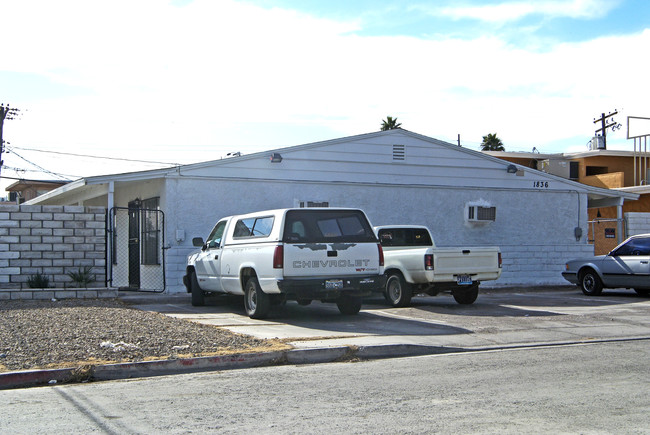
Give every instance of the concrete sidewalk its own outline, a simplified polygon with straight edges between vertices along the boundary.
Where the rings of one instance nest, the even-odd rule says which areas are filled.
[[[335,305],[315,302],[308,306],[300,306],[294,302],[275,308],[267,320],[250,319],[245,315],[241,298],[229,296],[207,298],[205,307],[192,307],[189,294],[167,294],[120,292],[119,298],[133,307],[182,319],[224,328],[233,332],[265,339],[278,338],[293,346],[293,350],[107,365],[81,369],[40,370],[0,374],[0,389],[52,383],[118,379],[203,371],[233,369],[278,364],[309,364],[360,359],[385,358],[523,347],[576,344],[623,340],[650,340],[650,300],[625,291],[606,292],[600,297],[586,297],[574,287],[552,288],[486,290],[473,305],[459,305],[448,295],[413,298],[412,306],[405,308],[389,308],[381,298],[367,299],[359,315],[342,317]]]

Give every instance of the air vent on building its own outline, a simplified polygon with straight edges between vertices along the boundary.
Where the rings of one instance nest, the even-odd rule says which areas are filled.
[[[398,161],[404,161],[405,159],[405,145],[393,145],[393,160]]]
[[[488,222],[496,220],[496,207],[486,207],[474,205],[468,207],[468,221],[473,222]]]

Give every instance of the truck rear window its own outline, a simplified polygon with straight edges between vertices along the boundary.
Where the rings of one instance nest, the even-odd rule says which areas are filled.
[[[380,229],[378,233],[379,239],[382,246],[432,246],[432,242],[428,230],[421,228],[387,228],[385,229]]]
[[[306,210],[291,210],[287,212],[283,236],[283,241],[289,243],[305,243],[348,242],[377,242],[376,238],[364,214],[357,210]]]

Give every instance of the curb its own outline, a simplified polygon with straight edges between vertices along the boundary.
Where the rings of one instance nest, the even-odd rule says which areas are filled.
[[[268,366],[314,364],[341,362],[366,359],[382,359],[469,352],[478,352],[578,345],[589,345],[603,343],[650,340],[650,336],[632,336],[634,337],[517,344],[465,348],[403,344],[392,345],[344,346],[304,349],[294,349],[283,351],[235,354],[229,355],[114,364],[61,369],[24,371],[0,373],[0,390],[92,381],[104,381],[214,371],[240,369]]]
[[[463,351],[465,349],[415,345],[379,345],[377,346],[342,346],[306,349],[294,349],[283,351],[235,354],[229,355],[140,362],[124,363],[94,366],[90,365],[73,368],[45,370],[35,370],[0,373],[0,390],[60,384],[137,378],[200,372],[238,369],[289,364],[295,365],[340,362],[357,359],[374,359],[416,356]]]

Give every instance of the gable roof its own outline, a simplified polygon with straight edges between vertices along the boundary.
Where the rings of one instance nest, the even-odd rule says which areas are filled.
[[[112,183],[125,183],[164,178],[180,178],[276,181],[331,183],[347,183],[381,185],[402,185],[431,187],[532,190],[536,185],[549,190],[569,190],[589,194],[590,199],[638,199],[637,194],[593,187],[522,166],[482,153],[402,129],[394,129],[281,148],[233,157],[161,169],[83,178],[32,200],[30,203],[43,203],[60,195],[78,194],[95,186]],[[282,163],[273,163],[270,158],[272,154],[281,154]],[[507,172],[508,167],[514,167],[515,172]]]

